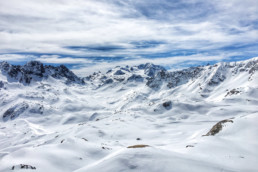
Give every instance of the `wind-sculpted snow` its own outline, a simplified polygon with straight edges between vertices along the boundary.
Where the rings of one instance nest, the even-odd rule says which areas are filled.
[[[23,66],[16,66],[3,62],[0,66],[0,172],[10,171],[69,172],[73,171],[100,172],[140,171],[145,172],[181,172],[196,171],[205,172],[210,171],[219,172],[223,171],[232,172],[256,172],[258,168],[258,131],[258,82],[257,57],[246,61],[226,63],[219,63],[214,65],[194,67],[176,71],[167,71],[162,67],[148,63],[137,66],[116,67],[104,73],[96,72],[89,76],[83,78],[79,78],[64,66],[55,67],[35,62],[30,62]]]

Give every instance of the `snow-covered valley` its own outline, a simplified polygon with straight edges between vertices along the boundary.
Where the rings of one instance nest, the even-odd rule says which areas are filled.
[[[23,66],[15,66],[4,62],[0,63],[0,171],[11,171],[68,172],[122,172],[126,171],[149,172],[178,172],[199,171],[208,172],[213,171],[222,172],[254,172],[258,170],[258,57],[244,61],[225,63],[190,68],[172,72],[166,71],[163,67],[150,64],[146,64],[130,67],[116,67],[106,73],[97,72],[85,78],[78,77],[64,66],[55,67],[44,65],[38,62],[30,62]]]

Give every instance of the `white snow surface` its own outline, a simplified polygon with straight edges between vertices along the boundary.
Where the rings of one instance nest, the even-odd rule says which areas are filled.
[[[28,85],[12,81],[0,71],[0,171],[74,172],[188,172],[192,171],[205,172],[258,172],[258,57],[246,61],[226,63],[221,63],[211,66],[204,66],[198,75],[179,82],[178,86],[167,88],[167,80],[158,80],[159,88],[151,88],[146,85],[146,71],[133,67],[132,72],[118,67],[106,74],[96,73],[86,80],[86,84],[66,84],[64,80],[49,77],[39,81],[32,82]],[[214,136],[204,136],[217,122],[230,118],[233,122],[224,123],[222,130]],[[133,74],[143,76],[143,80],[126,80]],[[113,78],[114,82],[107,84],[102,82],[103,77]],[[32,166],[37,169],[20,169],[20,163]],[[126,148],[134,145],[149,145],[142,148]],[[4,116],[8,110],[13,112],[13,118]],[[163,102],[171,102],[171,106],[167,108],[163,107]],[[117,70],[124,71],[116,75]]]

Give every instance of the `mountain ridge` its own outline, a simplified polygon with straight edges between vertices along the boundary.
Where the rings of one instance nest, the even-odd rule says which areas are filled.
[[[174,71],[167,71],[162,67],[146,64],[135,66],[116,67],[104,73],[96,72],[85,78],[68,78],[77,76],[65,67],[48,67],[43,70],[40,63],[23,67],[11,67],[5,64],[0,69],[0,172],[6,172],[12,170],[19,170],[23,167],[33,167],[35,171],[43,172],[48,171],[66,172],[77,171],[107,172],[120,171],[136,171],[151,172],[162,171],[166,172],[177,171],[207,171],[246,171],[255,172],[257,168],[258,153],[257,149],[258,112],[257,108],[258,100],[258,58],[240,62],[222,63],[206,66],[200,66]],[[206,135],[211,131],[216,129],[216,135]],[[31,77],[30,82],[26,82],[26,77]],[[222,121],[234,121],[226,123]],[[9,76],[9,71],[13,77]]]
[[[167,85],[169,88],[174,87],[180,82],[180,78],[184,78],[187,79],[195,77],[208,66],[209,70],[217,66],[217,72],[214,77],[209,83],[209,85],[215,84],[219,82],[224,80],[223,75],[221,75],[221,71],[225,68],[235,68],[235,74],[239,72],[248,70],[249,74],[251,74],[258,70],[257,64],[258,62],[258,58],[253,58],[245,61],[233,62],[222,62],[211,65],[192,67],[171,72],[166,70],[165,68],[161,66],[148,63],[130,67],[129,66],[123,67],[118,67],[111,69],[104,74],[96,72],[86,77],[79,77],[70,70],[64,65],[57,66],[45,65],[38,61],[30,61],[23,65],[12,65],[6,62],[0,62],[0,67],[2,74],[7,76],[18,82],[25,84],[30,84],[32,80],[37,81],[48,78],[50,76],[56,79],[66,78],[66,83],[74,83],[85,84],[85,81],[93,80],[97,78],[102,81],[102,84],[107,84],[112,83],[115,81],[121,82],[125,80],[124,76],[127,72],[132,74],[127,79],[127,81],[136,81],[134,80],[142,81],[144,78],[147,79],[146,85],[150,87],[155,88],[159,87],[158,81],[168,81]],[[144,72],[139,74],[135,74],[134,70],[143,70]],[[101,77],[97,76],[101,74]]]

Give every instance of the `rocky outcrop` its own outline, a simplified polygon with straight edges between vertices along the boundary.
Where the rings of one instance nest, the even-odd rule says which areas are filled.
[[[171,109],[172,107],[172,102],[171,101],[167,101],[163,103],[162,106],[167,110]]]
[[[145,145],[141,144],[142,145],[137,145],[129,146],[126,148],[142,148],[149,147],[149,145]]]
[[[213,136],[219,133],[222,129],[224,124],[229,122],[233,123],[233,120],[227,119],[225,120],[223,120],[214,125],[207,134],[203,135],[204,136]]]
[[[2,81],[0,81],[0,88],[3,88],[4,86],[4,82]]]
[[[237,87],[237,89],[233,89],[227,92],[226,96],[225,97],[233,95],[236,95],[241,93],[241,89],[240,91]]]
[[[106,80],[105,79],[104,84],[112,84],[114,82],[113,79],[110,78]]]
[[[118,70],[113,74],[116,75],[124,75],[126,73],[121,70]]]
[[[19,164],[21,165],[12,166],[11,170],[15,170],[24,169],[36,170],[36,167],[29,165],[23,164]]]
[[[29,108],[29,105],[27,103],[23,102],[24,103],[20,103],[13,106],[6,111],[4,112],[3,116],[3,120],[6,121],[9,119],[13,120],[14,119],[16,118],[23,113]]]
[[[130,82],[131,81],[141,82],[145,79],[140,75],[132,74],[134,75],[132,75],[126,80]]]
[[[216,69],[216,71],[211,77],[208,82],[209,87],[210,86],[214,86],[218,85],[226,79],[226,75],[225,77],[224,72],[226,69],[226,67],[222,65],[220,66]]]

